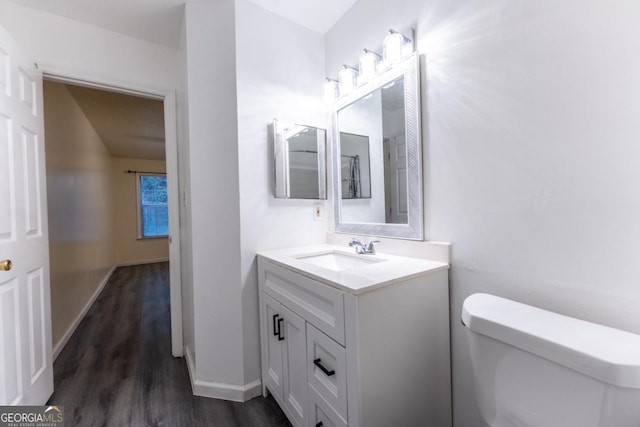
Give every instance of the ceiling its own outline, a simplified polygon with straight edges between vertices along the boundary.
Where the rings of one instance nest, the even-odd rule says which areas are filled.
[[[307,28],[322,34],[326,33],[353,5],[358,0],[247,0],[280,16],[297,23]]]
[[[174,48],[178,46],[185,0],[11,0],[17,3],[106,29],[155,43]]]
[[[71,85],[65,85],[80,107],[96,132],[112,155],[116,157],[141,158],[146,159],[165,160],[164,115],[164,107],[162,101],[95,89]]]
[[[38,9],[120,33],[173,48],[177,48],[181,29],[184,5],[188,0],[21,0],[12,0],[16,3]],[[252,3],[314,31],[325,34],[357,0],[247,0]]]

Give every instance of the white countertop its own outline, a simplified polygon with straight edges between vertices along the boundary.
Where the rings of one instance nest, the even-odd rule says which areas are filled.
[[[449,268],[449,264],[435,261],[378,253],[374,255],[356,255],[354,248],[323,244],[261,252],[257,255],[282,267],[349,293],[357,295],[376,289],[392,285],[401,281]],[[332,252],[378,262],[365,264],[339,271],[317,265],[301,258]]]

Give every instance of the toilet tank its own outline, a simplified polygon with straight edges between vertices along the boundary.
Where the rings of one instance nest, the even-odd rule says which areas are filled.
[[[640,427],[640,336],[612,328],[580,320],[488,294],[473,294],[463,303],[462,318],[469,341],[477,403],[484,420],[493,427]]]

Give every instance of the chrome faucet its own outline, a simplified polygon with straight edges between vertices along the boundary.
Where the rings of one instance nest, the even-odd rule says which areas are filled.
[[[366,244],[361,241],[357,239],[353,238],[349,243],[349,247],[350,246],[355,248],[356,253],[361,254],[375,254],[375,248],[374,243],[380,243],[380,241],[376,240],[370,242]]]

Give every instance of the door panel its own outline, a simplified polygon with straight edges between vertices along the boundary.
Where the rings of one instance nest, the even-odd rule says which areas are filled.
[[[11,119],[0,112],[0,194],[4,195],[2,203],[0,203],[0,243],[15,240],[15,183],[13,177],[13,153],[14,149],[13,145],[13,135]]]
[[[39,169],[40,163],[38,157],[38,135],[32,131],[22,127],[21,132],[23,169],[24,171],[24,191],[25,231],[27,236],[40,236],[41,210],[39,206],[40,197],[39,178]]]
[[[4,92],[7,97],[11,95],[10,88],[11,90],[10,79],[10,59],[8,54],[5,50],[0,47],[0,92]]]
[[[27,283],[29,315],[29,337],[30,375],[31,383],[34,383],[42,372],[46,367],[46,354],[45,350],[46,342],[46,326],[44,316],[44,281],[42,268],[39,268],[27,274]]]
[[[48,237],[46,206],[45,159],[44,155],[42,77],[31,61],[27,59],[5,30],[0,26],[0,158],[0,190],[4,196],[0,200],[0,261],[10,259],[14,266],[8,271],[0,270],[0,384],[0,404],[40,405],[46,403],[53,390]]]
[[[285,376],[284,393],[284,399],[285,405],[299,426],[307,426],[307,418],[306,414],[308,409],[307,391],[306,338],[305,321],[301,318],[285,307],[281,306],[282,312],[284,316],[284,366],[286,370]]]
[[[20,353],[20,317],[18,309],[19,305],[18,284],[18,280],[16,278],[0,284],[0,341],[3,345],[0,348],[0,379],[0,402],[5,402],[2,404],[15,404],[20,401],[22,394],[22,381],[21,376],[22,368],[21,364],[22,360]]]
[[[407,169],[406,144],[404,135],[399,135],[391,138],[391,158],[392,184],[395,191],[392,192],[392,210],[391,223],[407,223],[408,219],[407,198]]]
[[[21,67],[18,69],[19,81],[19,89],[20,101],[27,110],[27,114],[31,114],[33,117],[37,117],[36,81],[30,74]]]

